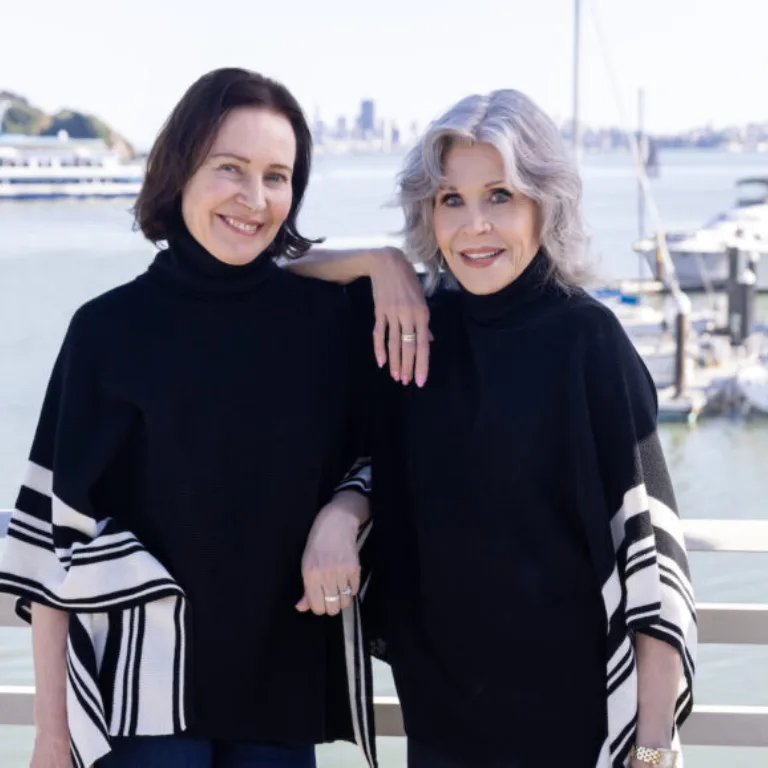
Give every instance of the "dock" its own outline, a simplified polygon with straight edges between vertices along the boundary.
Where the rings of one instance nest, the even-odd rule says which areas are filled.
[[[696,423],[700,417],[768,415],[768,324],[756,318],[756,281],[738,277],[739,250],[729,249],[731,272],[726,290],[714,291],[706,306],[694,307],[685,293],[675,293],[674,321],[661,296],[671,293],[667,285],[655,279],[614,280],[596,290],[596,296],[613,309],[647,366],[657,388],[659,422]],[[753,371],[749,388],[743,385],[746,370]]]
[[[659,411],[658,421],[663,423],[676,422],[695,424],[699,418],[722,416],[740,410],[740,401],[735,386],[735,380],[740,366],[743,362],[738,355],[734,356],[722,364],[694,369],[690,374],[683,393],[678,395],[674,386],[658,389]]]
[[[669,387],[658,391],[658,422],[663,423],[685,423],[693,425],[708,406],[708,396],[702,389],[690,389],[678,397],[674,387]]]

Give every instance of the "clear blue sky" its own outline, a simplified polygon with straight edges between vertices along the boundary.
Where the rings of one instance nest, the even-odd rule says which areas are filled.
[[[48,110],[69,106],[97,114],[141,147],[149,144],[173,104],[199,75],[218,66],[244,66],[278,78],[292,89],[312,118],[317,107],[326,121],[341,113],[355,115],[360,97],[376,98],[380,115],[423,123],[461,96],[498,87],[514,87],[526,92],[556,118],[566,119],[571,113],[572,0],[173,0],[0,0],[0,87],[16,91]],[[768,121],[768,2],[759,0],[583,0],[582,117],[589,124],[619,124],[619,113],[588,7],[595,6],[610,47],[627,115],[634,121],[637,87],[646,88],[646,121],[652,131],[673,131],[697,125]]]

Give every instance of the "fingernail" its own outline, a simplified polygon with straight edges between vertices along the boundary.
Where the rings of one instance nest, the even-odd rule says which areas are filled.
[[[400,381],[400,377],[399,373],[393,373],[392,375],[394,380],[399,382]]]
[[[406,375],[404,378],[403,376],[402,382],[401,382],[404,386],[408,384],[410,380],[409,379]]]
[[[417,375],[416,379],[416,383],[419,388],[423,387],[426,381],[426,377],[425,376],[420,374],[421,375]]]
[[[377,358],[377,363],[379,368],[383,367],[386,362],[386,358],[378,357]]]

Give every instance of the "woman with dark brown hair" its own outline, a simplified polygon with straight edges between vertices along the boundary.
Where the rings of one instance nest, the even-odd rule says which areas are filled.
[[[0,569],[0,589],[20,596],[19,612],[32,621],[36,684],[36,740],[32,767],[175,768],[312,768],[315,744],[341,739],[358,740],[370,765],[374,764],[369,670],[355,641],[357,605],[338,616],[356,596],[360,579],[356,546],[339,554],[306,591],[312,611],[295,610],[303,594],[302,553],[309,538],[321,552],[325,542],[354,539],[366,515],[364,474],[341,481],[358,456],[359,373],[370,354],[368,338],[357,339],[345,288],[294,275],[274,264],[275,257],[300,257],[312,242],[298,233],[296,220],[310,175],[311,135],[299,104],[281,84],[238,68],[207,73],[189,89],[167,120],[149,156],[145,184],[135,206],[136,224],[151,242],[164,244],[145,274],[86,303],[74,315],[53,370]]]

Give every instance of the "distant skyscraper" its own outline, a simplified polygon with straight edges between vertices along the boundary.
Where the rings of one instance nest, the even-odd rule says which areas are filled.
[[[324,144],[326,130],[326,126],[321,117],[319,109],[316,106],[314,120],[312,126],[312,132],[314,140],[320,146]]]
[[[372,134],[375,129],[375,102],[372,100],[361,100],[361,109],[359,121],[360,130],[363,135]]]
[[[321,146],[325,143],[326,131],[326,127],[324,122],[321,120],[315,122],[312,127],[312,134],[314,142],[319,146]]]

